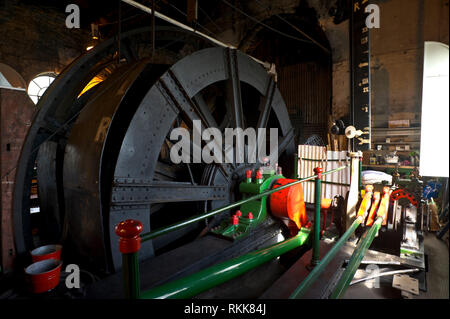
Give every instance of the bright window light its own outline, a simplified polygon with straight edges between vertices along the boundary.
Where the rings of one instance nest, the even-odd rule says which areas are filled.
[[[424,51],[424,67],[423,80],[422,103],[421,126],[420,161],[419,171],[421,176],[438,177],[449,177],[449,46],[438,42],[425,42]]]
[[[49,73],[49,74],[40,75],[34,78],[30,83],[27,90],[28,94],[34,103],[37,104],[39,100],[42,96],[46,90],[54,80],[57,76],[54,74]]]

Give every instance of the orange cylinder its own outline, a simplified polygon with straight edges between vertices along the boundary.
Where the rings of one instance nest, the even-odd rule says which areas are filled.
[[[307,220],[306,210],[303,195],[303,189],[301,184],[296,184],[296,185],[283,189],[270,195],[270,209],[272,214],[277,217],[283,219],[288,219],[294,222],[299,229],[307,224]],[[273,186],[273,190],[279,187],[297,181],[293,179],[284,179],[282,178],[277,180]]]

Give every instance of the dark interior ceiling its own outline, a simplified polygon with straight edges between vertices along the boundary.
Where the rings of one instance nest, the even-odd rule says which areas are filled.
[[[81,14],[80,16],[81,28],[89,30],[92,23],[98,24],[100,28],[101,37],[107,38],[116,34],[118,30],[118,22],[120,16],[122,22],[121,26],[122,30],[151,25],[151,16],[133,7],[118,0],[21,0],[20,3],[55,9],[61,12],[65,12],[66,5],[73,3],[77,4],[80,8]],[[215,31],[217,33],[224,30],[219,30],[217,25],[214,21],[230,10],[229,6],[221,1],[198,0],[198,18],[199,30],[213,36]],[[187,0],[154,0],[156,10],[174,19],[187,24],[186,20]],[[308,7],[306,0],[300,0],[294,19],[288,16],[287,19],[307,29],[305,31],[316,33],[317,30],[311,30],[311,28],[317,27],[317,20],[315,10]],[[349,0],[336,0],[329,10],[330,15],[334,17],[335,23],[339,23],[348,18],[348,12],[342,8],[349,8]],[[248,7],[252,1],[244,1],[230,0],[228,2],[245,12],[249,12]],[[301,38],[303,37],[279,21],[274,21],[274,26],[286,29],[286,33],[293,34],[297,37]],[[152,7],[152,0],[138,0],[138,2],[149,7]],[[209,25],[212,32],[206,31],[202,26]],[[163,20],[157,19],[157,24],[164,24]],[[318,38],[318,41],[326,44],[326,40]],[[243,17],[237,13],[237,17]]]
[[[89,29],[91,23],[103,24],[107,25],[117,23],[119,19],[119,4],[121,9],[122,22],[127,25],[132,20],[133,24],[150,22],[150,15],[139,10],[118,0],[51,0],[22,0],[20,3],[56,9],[63,13],[67,5],[74,3],[80,7],[81,14],[80,18],[81,22],[81,28]],[[184,12],[186,12],[186,0],[155,0],[155,9],[175,19],[185,23],[186,19]],[[208,18],[205,14],[209,15],[214,14],[213,10],[221,11],[217,8],[224,5],[220,3],[213,3],[213,1],[200,1],[199,5],[201,9],[198,14],[200,23]],[[138,0],[138,2],[149,7],[153,5],[151,0]]]

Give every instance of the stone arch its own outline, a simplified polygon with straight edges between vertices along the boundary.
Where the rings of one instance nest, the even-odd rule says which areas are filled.
[[[27,86],[25,81],[21,75],[11,67],[3,63],[0,63],[0,86],[6,87],[19,88],[26,89]]]

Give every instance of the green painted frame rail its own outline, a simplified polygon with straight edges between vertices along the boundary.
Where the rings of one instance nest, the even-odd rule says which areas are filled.
[[[135,299],[139,297],[140,293],[140,278],[138,254],[141,242],[139,235],[142,231],[143,227],[142,223],[139,221],[129,219],[121,222],[115,227],[115,232],[119,237],[119,249],[122,254],[122,258],[124,289],[124,294],[127,299]]]
[[[188,276],[167,283],[142,293],[138,299],[178,299],[189,298],[218,285],[245,273],[246,272],[283,254],[306,243],[309,237],[310,230],[306,228],[302,228],[296,236],[273,245],[235,258],[210,267]]]
[[[320,223],[321,213],[321,181],[323,169],[317,166],[314,170],[316,174],[315,183],[315,213],[314,218],[313,249],[311,262],[311,266],[315,267],[319,263],[320,259],[319,249],[320,241],[320,229],[321,221]]]
[[[188,225],[199,221],[218,214],[228,210],[239,206],[247,202],[259,199],[263,197],[267,196],[276,192],[303,182],[314,179],[318,177],[318,175],[313,175],[285,185],[279,187],[275,189],[268,190],[259,194],[240,200],[236,202],[217,209],[215,209],[203,214],[195,216],[191,218],[175,224],[170,225],[166,227],[162,228],[140,235],[142,242],[156,238],[165,234],[182,228]],[[339,171],[348,167],[348,165],[345,165],[338,168],[325,172],[320,175],[324,176]]]
[[[349,286],[365,254],[375,238],[378,234],[378,232],[382,224],[386,222],[389,206],[389,200],[393,190],[388,187],[383,187],[383,195],[377,213],[377,218],[371,228],[365,231],[358,245],[354,251],[348,264],[345,270],[329,298],[334,299],[341,298],[345,293]]]
[[[289,299],[300,299],[305,293],[312,284],[320,275],[324,270],[329,263],[335,256],[343,245],[347,242],[348,238],[353,234],[358,227],[363,221],[363,217],[358,217],[347,230],[333,246],[330,250],[324,257],[321,261],[309,274],[301,283],[294,292],[290,295]]]
[[[210,217],[253,200],[259,199],[281,190],[315,178],[320,187],[321,177],[345,169],[349,165],[345,165],[323,173],[319,168],[314,169],[317,174],[255,195],[223,207],[169,226],[141,235],[142,225],[139,221],[131,220],[123,221],[116,226],[116,233],[119,237],[119,248],[123,257],[123,271],[125,295],[129,299],[169,298],[187,298],[242,274],[251,269],[304,244],[309,237],[310,229],[302,228],[298,235],[275,245],[244,255],[203,270],[197,273],[166,284],[143,293],[140,290],[139,262],[137,257],[141,242],[152,239],[206,218]],[[315,222],[318,226],[315,232],[313,255],[318,256],[320,229],[320,190],[316,199],[316,208]],[[207,278],[206,282],[203,278]]]
[[[345,270],[330,297],[330,299],[338,299],[342,297],[345,293],[351,282],[365,254],[372,243],[378,232],[381,226],[383,219],[382,217],[378,217],[373,226],[369,229],[363,234],[362,239],[354,251],[350,260]]]

